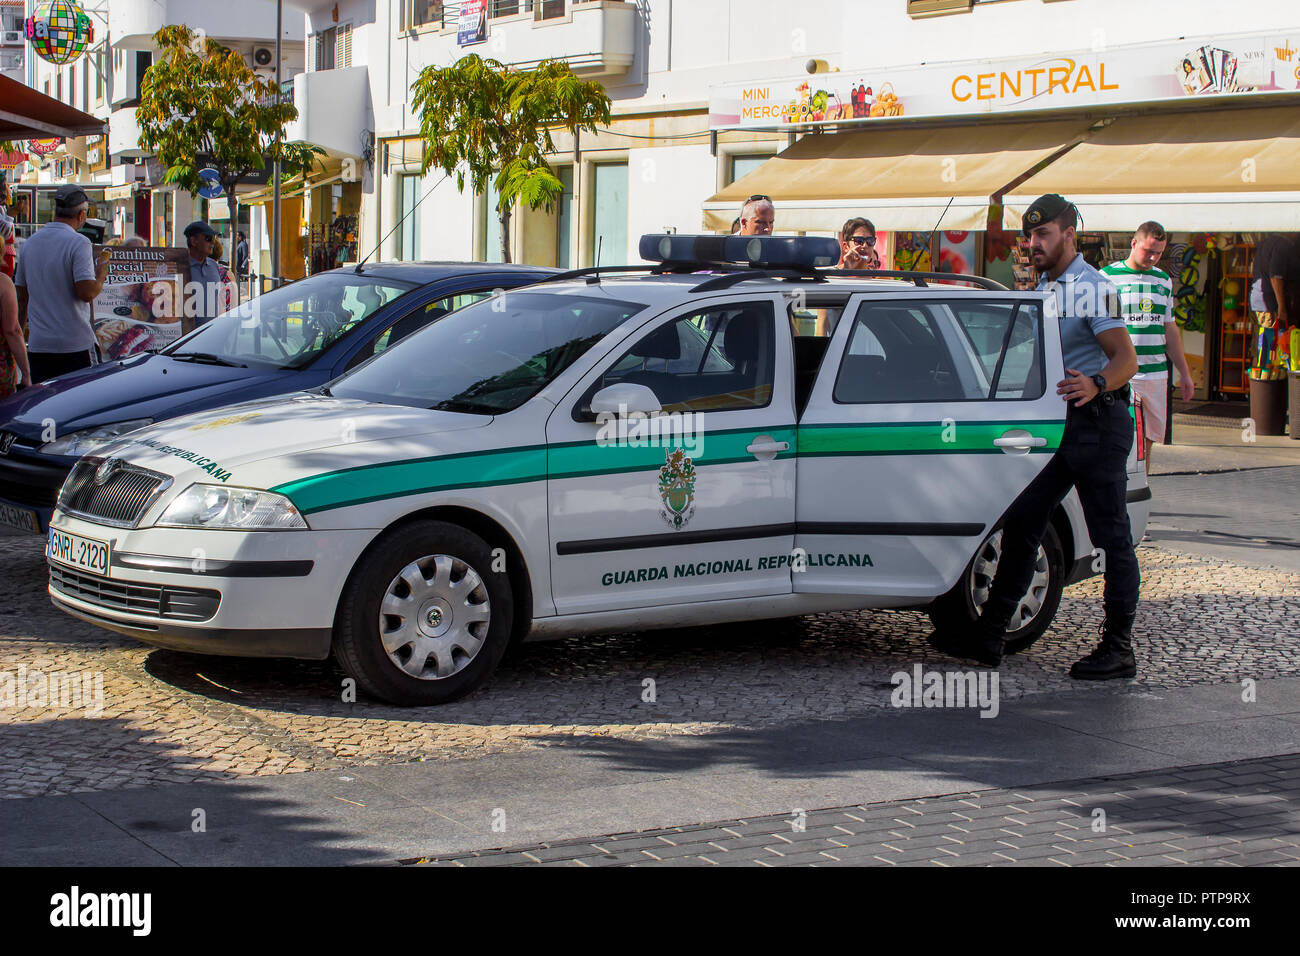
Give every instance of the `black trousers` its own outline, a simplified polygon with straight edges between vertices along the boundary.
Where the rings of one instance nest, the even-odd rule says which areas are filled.
[[[983,614],[993,614],[988,623],[1005,627],[1031,582],[1037,550],[1053,512],[1072,486],[1077,490],[1089,535],[1104,561],[1104,605],[1108,619],[1115,621],[1135,613],[1138,601],[1140,578],[1127,509],[1127,459],[1134,440],[1134,429],[1127,402],[1119,399],[1108,405],[1096,398],[1081,408],[1069,406],[1062,442],[1057,452],[1009,511],[1005,520],[1000,561]]]
[[[92,363],[89,349],[75,352],[59,353],[28,352],[28,354],[33,383],[38,383],[62,374],[90,367]]]

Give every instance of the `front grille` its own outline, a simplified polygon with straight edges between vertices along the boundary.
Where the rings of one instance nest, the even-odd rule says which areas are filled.
[[[61,510],[107,524],[123,527],[133,527],[155,496],[170,480],[167,476],[122,462],[102,484],[97,479],[97,473],[104,459],[88,457],[79,461],[73,468],[62,488],[58,501]]]
[[[217,611],[221,596],[218,590],[187,588],[112,580],[50,563],[50,585],[58,592],[102,608],[162,619],[199,622],[210,619]]]

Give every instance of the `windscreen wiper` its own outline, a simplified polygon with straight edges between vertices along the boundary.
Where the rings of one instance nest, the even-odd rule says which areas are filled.
[[[185,353],[170,353],[169,357],[178,360],[186,360],[199,363],[219,365],[228,367],[247,368],[247,364],[236,363],[212,353],[201,353],[187,352]]]

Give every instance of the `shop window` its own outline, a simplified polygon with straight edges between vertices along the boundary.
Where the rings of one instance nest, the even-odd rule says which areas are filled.
[[[497,208],[500,196],[495,184],[495,177],[490,177],[484,194],[480,234],[483,236],[484,246],[481,261],[488,262],[503,262],[501,249],[501,228],[500,215]],[[518,221],[512,219],[512,225],[518,228]]]
[[[732,155],[730,162],[730,177],[729,182],[736,182],[760,167],[775,155],[774,153],[765,153],[761,154],[748,154]]]
[[[398,245],[395,258],[402,261],[415,261],[419,260],[420,216],[419,199],[421,176],[417,174],[403,174],[398,177],[398,215],[401,221],[398,230]]]
[[[562,184],[563,190],[557,204],[557,222],[556,265],[563,269],[574,268],[572,244],[574,185],[574,168],[570,166],[561,166],[556,169],[556,173]]]
[[[597,265],[623,264],[627,257],[628,237],[628,163],[597,164],[593,168],[594,210],[588,256]]]

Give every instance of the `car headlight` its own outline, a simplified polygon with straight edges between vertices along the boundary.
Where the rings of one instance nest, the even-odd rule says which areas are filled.
[[[262,490],[206,484],[193,484],[170,504],[155,525],[162,527],[176,527],[239,530],[291,530],[308,529],[307,523],[289,499],[282,495]]]
[[[58,438],[41,446],[40,452],[44,454],[66,456],[82,456],[106,444],[113,442],[126,433],[153,423],[153,419],[145,419],[130,420],[73,432]]]

